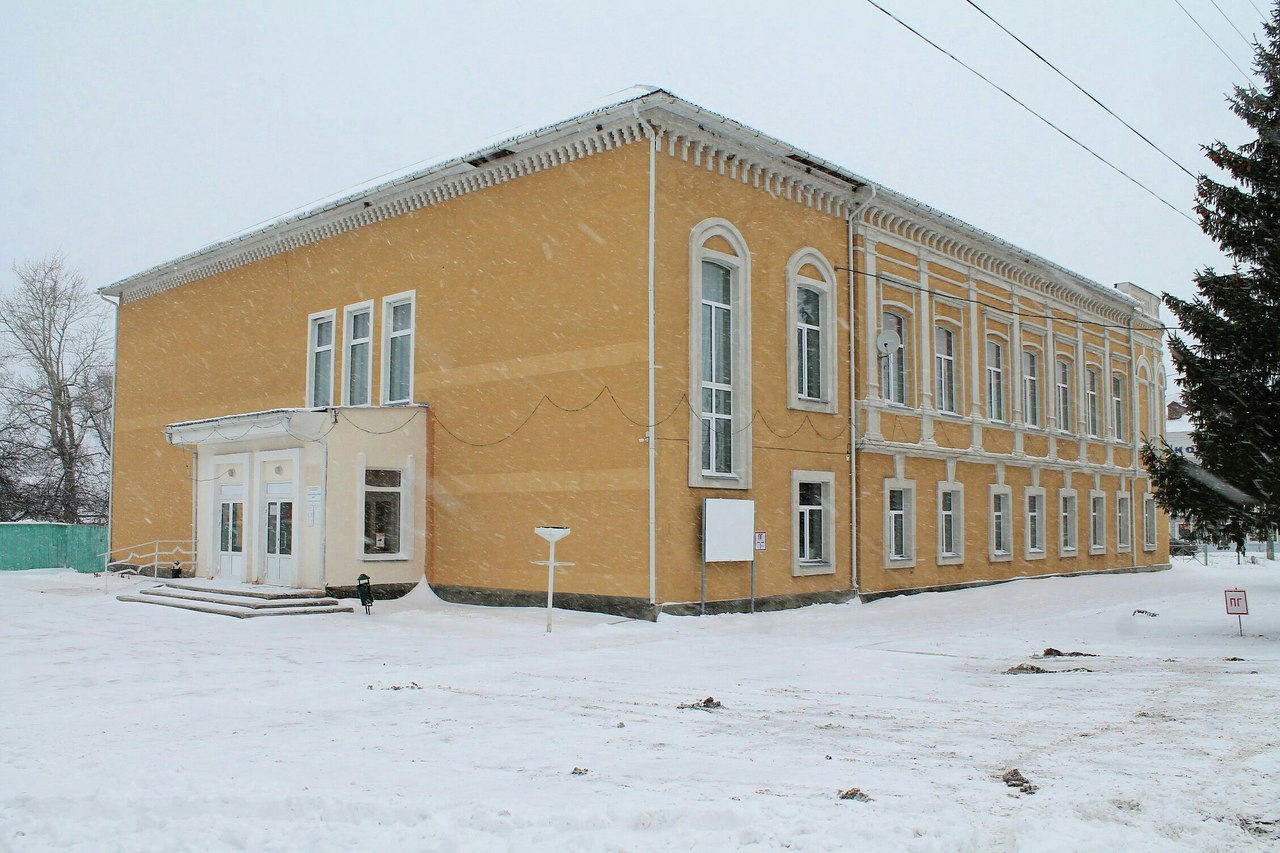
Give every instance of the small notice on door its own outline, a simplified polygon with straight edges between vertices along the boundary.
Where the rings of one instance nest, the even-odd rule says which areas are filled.
[[[321,522],[323,511],[323,489],[319,486],[313,486],[307,488],[306,503],[306,524],[309,528],[315,526]]]
[[[766,551],[766,532],[760,531],[755,531],[755,542],[754,547],[756,551]]]

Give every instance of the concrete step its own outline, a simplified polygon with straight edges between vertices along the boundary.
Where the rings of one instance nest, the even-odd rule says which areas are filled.
[[[354,608],[315,590],[259,589],[216,587],[209,584],[174,582],[168,582],[129,593],[118,595],[116,600],[173,607],[192,611],[244,618],[264,616],[307,615],[330,613],[352,613]]]
[[[332,606],[340,603],[338,599],[324,597],[263,599],[242,594],[211,590],[198,591],[190,588],[175,588],[167,585],[140,590],[140,594],[211,603],[227,604],[256,609]]]
[[[325,598],[324,590],[284,587],[278,587],[243,584],[221,584],[217,582],[198,579],[187,579],[183,580],[166,580],[163,585],[170,588],[244,596],[268,600],[288,598]]]

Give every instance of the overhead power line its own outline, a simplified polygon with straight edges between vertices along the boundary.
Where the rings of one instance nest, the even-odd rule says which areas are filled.
[[[1254,46],[1252,42],[1247,38],[1224,11],[1216,0],[1209,0],[1250,50],[1252,51]]]
[[[1196,179],[1197,175],[1167,153],[1141,132],[1062,71],[1039,52],[993,17],[973,0],[966,0],[971,6],[1070,84],[1131,131],[1149,146],[1190,177]]]
[[[1200,224],[1187,213],[1158,194],[1141,182],[1076,138],[974,68],[899,18],[874,0],[866,0],[869,4],[889,17],[905,29],[979,78],[1083,150],[1198,228]]]
[[[1242,68],[1208,32],[1186,8],[1180,0],[1173,0],[1184,13],[1201,32],[1244,77],[1248,80],[1250,74]]]

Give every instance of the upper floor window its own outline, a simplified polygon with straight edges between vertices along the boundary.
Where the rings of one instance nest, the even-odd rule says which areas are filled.
[[[935,330],[935,360],[936,386],[935,403],[938,410],[953,413],[957,412],[956,397],[954,335],[953,331],[939,325]]]
[[[891,402],[907,404],[907,325],[903,316],[886,310],[882,316],[882,330],[894,332],[898,336],[899,344],[897,348],[886,356],[881,357],[881,392],[884,399]]]
[[[821,293],[809,287],[799,287],[797,291],[796,312],[797,387],[801,398],[818,401],[823,399],[823,381],[824,375],[822,329],[823,314]]]
[[[788,358],[789,373],[790,407],[812,411],[835,412],[836,382],[834,271],[824,257],[814,249],[802,249],[793,255],[788,265],[789,317],[793,338]]]
[[[382,371],[383,389],[383,402],[389,404],[410,402],[412,394],[413,361],[414,357],[415,299],[412,291],[384,298]]]
[[[1088,434],[1093,437],[1100,437],[1101,433],[1100,414],[1099,390],[1100,379],[1098,371],[1090,366],[1086,371],[1085,403],[1086,407],[1086,426]]]
[[[344,379],[343,398],[346,405],[361,406],[370,404],[372,327],[372,302],[347,307],[345,312],[344,347]]]
[[[986,344],[987,413],[987,417],[992,420],[1005,420],[1003,346],[996,341],[989,339]]]
[[[332,406],[333,398],[333,360],[335,311],[328,311],[312,315],[309,321],[309,342],[307,392],[307,406],[315,408]]]
[[[1056,417],[1058,429],[1068,432],[1072,431],[1072,401],[1071,384],[1072,365],[1070,360],[1063,358],[1058,358],[1056,364]]]
[[[1039,407],[1039,354],[1031,350],[1025,350],[1023,358],[1023,402],[1025,422],[1030,425],[1039,425],[1040,421]]]
[[[740,234],[725,220],[708,219],[691,231],[690,280],[690,392],[691,412],[688,466],[690,486],[725,488],[749,488],[751,429],[749,329],[750,258]],[[827,387],[830,371],[824,362],[828,309],[820,298],[816,325],[820,343],[818,358],[810,364],[821,387]],[[793,388],[792,405],[799,401],[801,388]],[[801,328],[798,312],[793,318],[793,333]],[[799,307],[797,294],[792,293],[792,310]],[[799,373],[792,373],[791,385]]]
[[[1126,438],[1125,397],[1126,399],[1123,376],[1119,373],[1114,373],[1112,379],[1112,399],[1114,411],[1115,438],[1120,439]]]

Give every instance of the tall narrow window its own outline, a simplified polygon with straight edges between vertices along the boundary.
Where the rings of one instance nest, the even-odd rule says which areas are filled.
[[[1035,352],[1027,349],[1024,353],[1023,362],[1023,375],[1024,397],[1023,402],[1025,423],[1035,426],[1040,424],[1038,385],[1039,373],[1039,355]]]
[[[1157,523],[1156,502],[1152,497],[1146,496],[1143,503],[1144,517],[1144,547],[1148,549],[1154,549],[1157,544],[1157,536],[1156,527]]]
[[[988,340],[986,344],[987,411],[987,417],[991,420],[1004,420],[1005,415],[1004,400],[1003,346],[994,340]]]
[[[370,404],[372,325],[372,302],[360,305],[347,307],[345,318],[345,360],[343,398],[347,406],[361,406]]]
[[[1043,516],[1043,496],[1039,494],[1029,494],[1027,498],[1027,550],[1033,554],[1044,554],[1043,530],[1044,521]]]
[[[415,295],[411,292],[390,297],[384,300],[383,332],[383,401],[389,404],[410,402],[411,397],[414,353]]]
[[[807,471],[793,470],[791,479],[792,491],[792,575],[803,576],[834,573],[835,569],[833,507],[834,473],[829,471]]]
[[[1075,494],[1063,494],[1061,498],[1060,528],[1061,536],[1061,551],[1066,555],[1073,555],[1077,548],[1077,500]]]
[[[1105,550],[1105,497],[1094,494],[1091,498],[1090,531],[1090,550],[1096,552]]]
[[[332,406],[334,330],[334,312],[330,311],[319,315],[313,315],[310,321],[309,338],[308,395],[307,405],[314,408]]]
[[[797,387],[800,397],[807,400],[820,401],[824,399],[824,380],[823,357],[825,348],[822,338],[822,295],[810,287],[799,287],[796,291],[796,333]]]
[[[907,328],[903,316],[890,312],[884,312],[882,316],[882,331],[894,331],[899,340],[898,348],[886,356],[881,357],[881,392],[884,399],[894,403],[907,404],[907,373],[906,366]]]
[[[1100,379],[1098,371],[1093,368],[1086,368],[1086,424],[1088,435],[1095,438],[1101,436],[1100,423],[1100,414],[1099,389]]]
[[[364,541],[363,554],[368,555],[399,555],[403,553],[402,542],[403,475],[401,470],[369,468],[365,471],[364,492]]]
[[[992,496],[991,512],[992,536],[992,547],[993,555],[1000,556],[1007,555],[1011,552],[1010,541],[1010,520],[1009,516],[1010,504],[1010,495],[1006,492],[995,492]]]
[[[701,322],[702,326],[701,382],[702,468],[704,475],[729,475],[733,473],[733,319],[731,271],[726,267],[710,261],[703,261],[702,268]]]
[[[798,558],[801,563],[825,563],[828,559],[825,550],[823,483],[801,482],[798,486],[797,496],[798,518]]]
[[[935,329],[935,360],[936,386],[935,403],[938,410],[951,413],[956,413],[954,333],[949,329],[940,326]]]
[[[888,489],[888,517],[890,553],[890,559],[906,559],[909,555],[909,541],[907,525],[907,489]]]
[[[1117,550],[1129,550],[1131,545],[1131,538],[1130,534],[1132,521],[1131,512],[1131,498],[1125,494],[1117,496]]]
[[[945,490],[940,493],[939,549],[942,556],[947,557],[958,556],[957,523],[956,515],[958,507],[957,492],[953,490]]]
[[[1059,358],[1056,362],[1056,416],[1058,429],[1065,432],[1072,432],[1072,405],[1071,382],[1072,364],[1068,359]]]
[[[1120,440],[1127,436],[1125,425],[1126,421],[1124,410],[1125,406],[1124,380],[1120,373],[1115,373],[1112,378],[1112,398],[1114,414],[1115,437]]]

